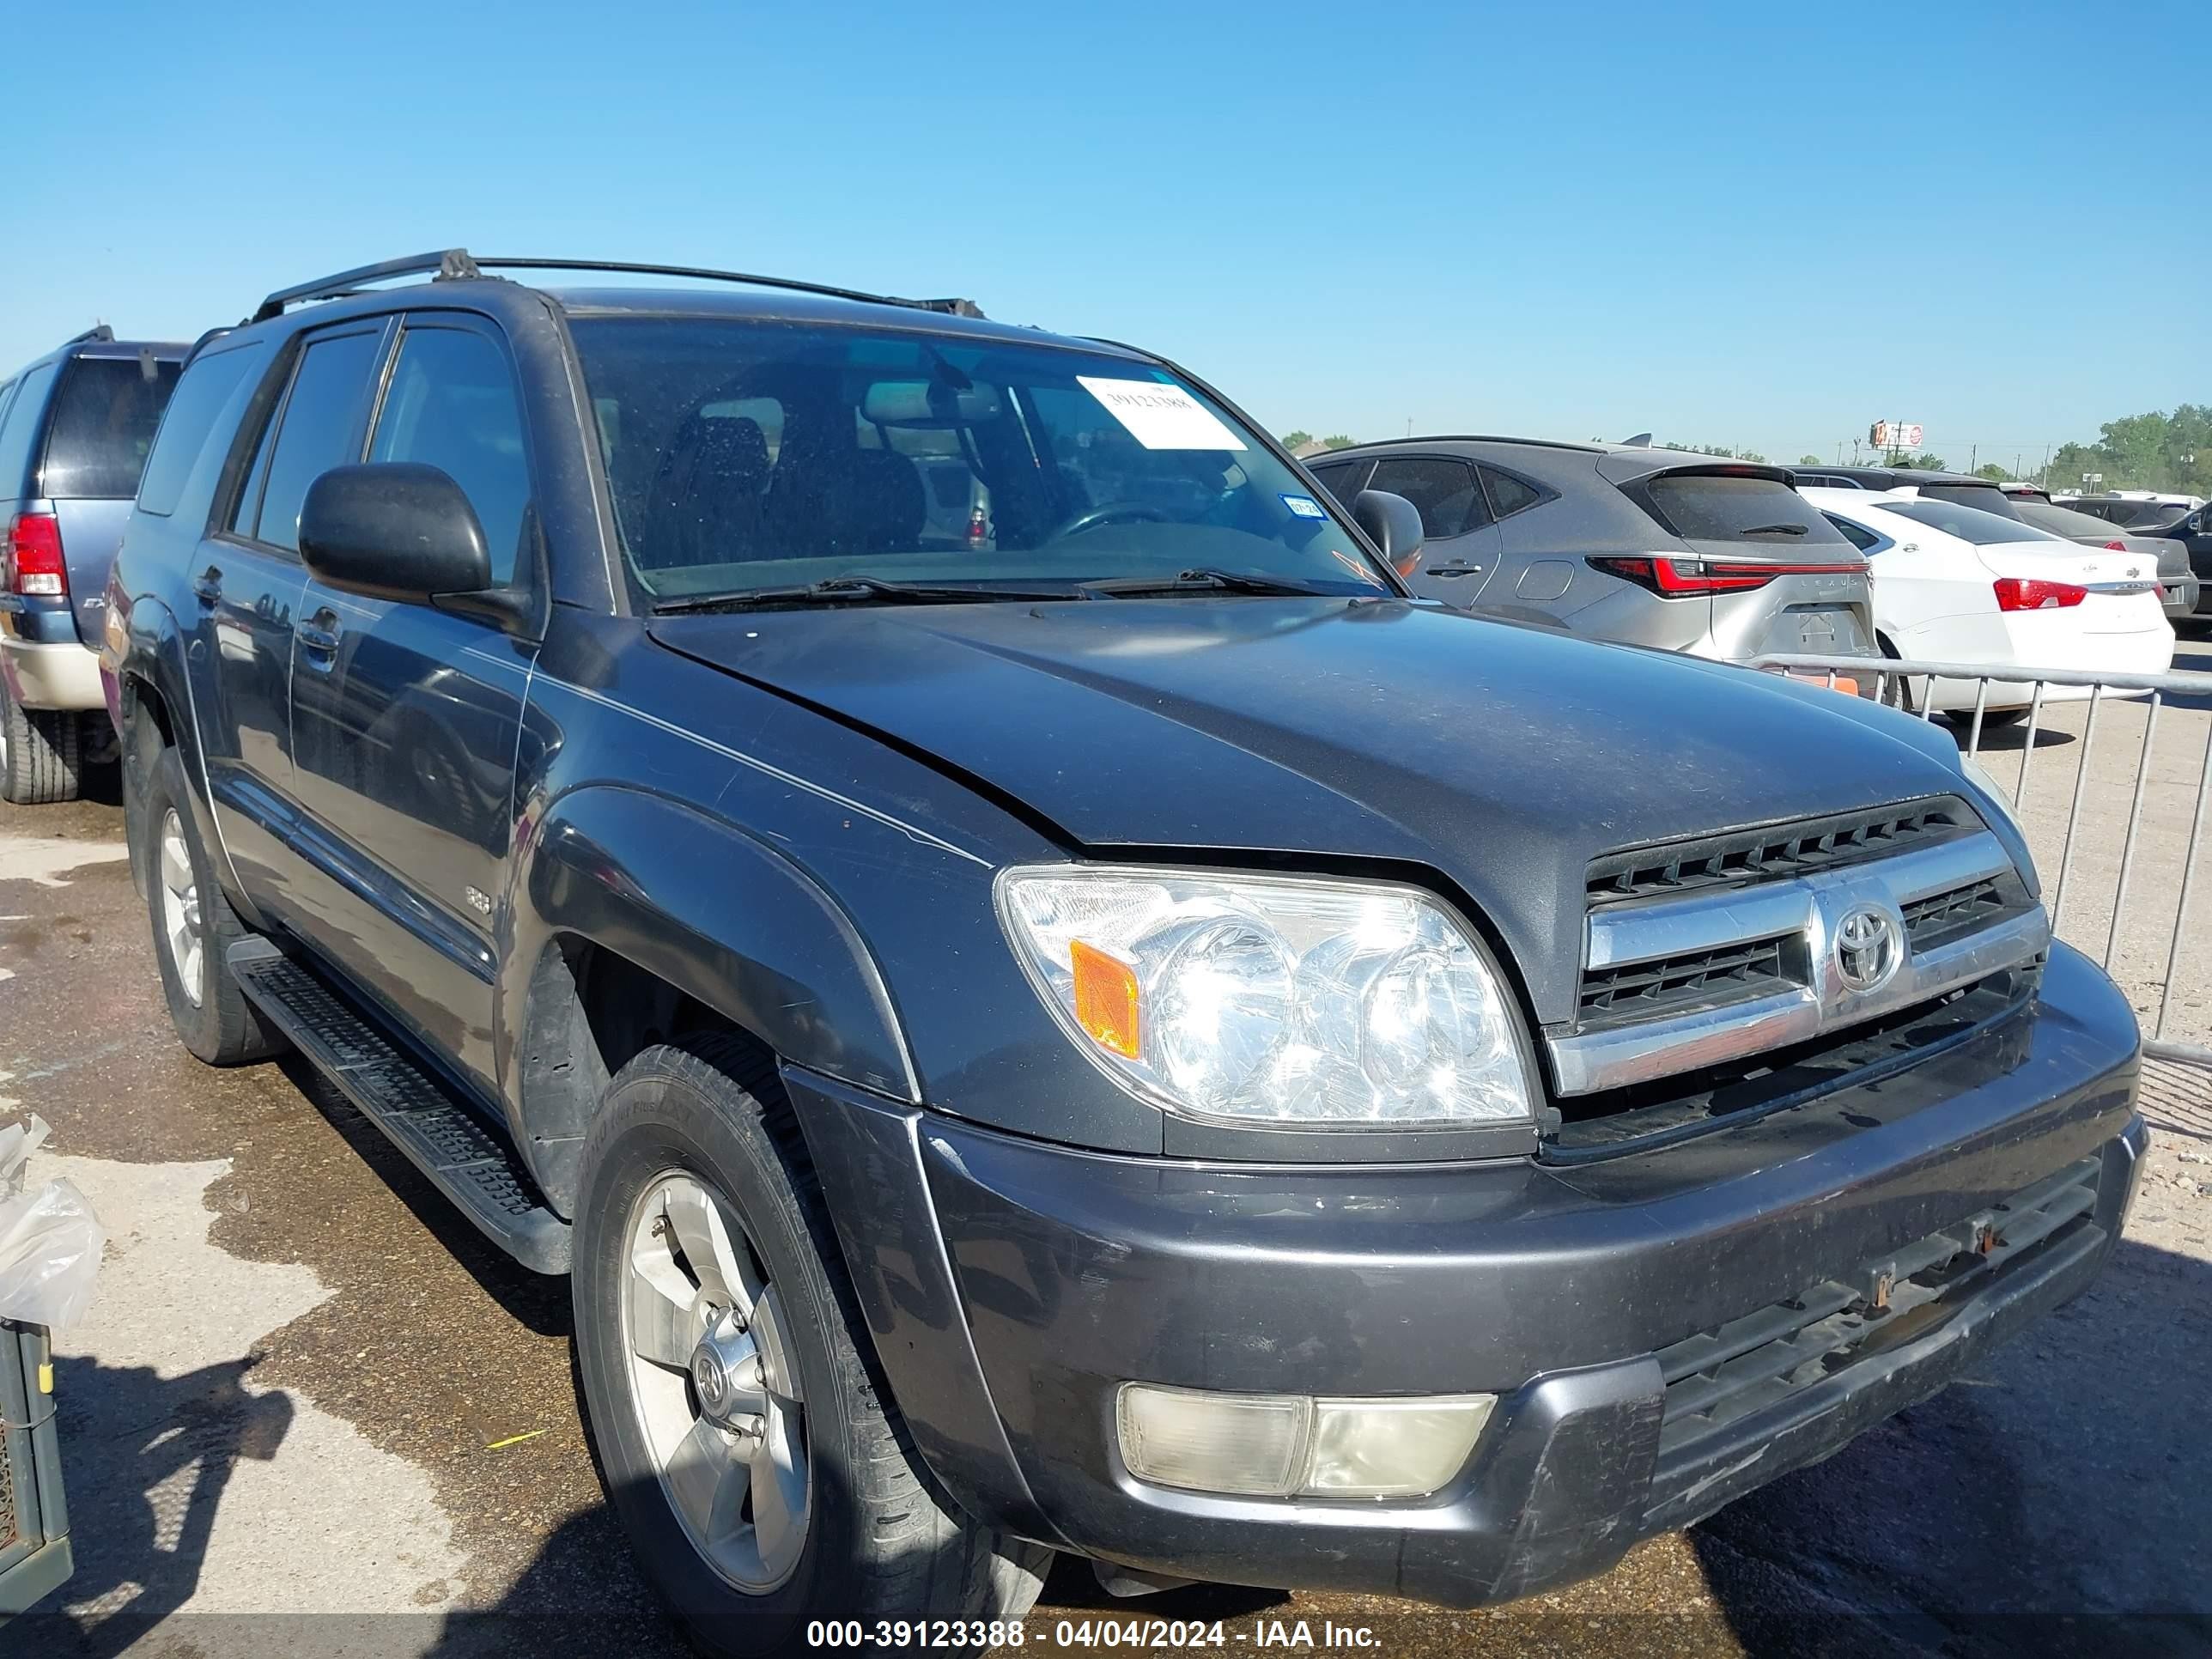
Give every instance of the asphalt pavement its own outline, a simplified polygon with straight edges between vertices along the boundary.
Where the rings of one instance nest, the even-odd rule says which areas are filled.
[[[0,1632],[0,1653],[177,1659],[272,1656],[672,1655],[686,1651],[641,1579],[605,1504],[577,1411],[565,1285],[515,1268],[453,1212],[375,1130],[296,1060],[217,1072],[196,1063],[171,1036],[112,799],[42,810],[0,807],[0,1121],[33,1109],[54,1129],[37,1170],[76,1181],[112,1234],[92,1314],[58,1341],[58,1397],[79,1568],[46,1616]],[[2144,1097],[2156,1142],[2138,1212],[2106,1279],[1956,1387],[1687,1533],[1649,1540],[1602,1578],[1498,1611],[1458,1614],[1371,1598],[1198,1588],[1115,1603],[1080,1563],[1063,1563],[1027,1626],[1031,1647],[1078,1638],[1101,1617],[1219,1621],[1225,1645],[1352,1644],[1385,1654],[2207,1653],[2212,1638],[2212,1089],[2203,1073],[2158,1066]]]

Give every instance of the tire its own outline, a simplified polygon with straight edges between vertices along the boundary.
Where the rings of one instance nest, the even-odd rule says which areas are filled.
[[[21,708],[0,683],[0,798],[16,805],[52,804],[74,800],[79,797],[83,764],[81,718],[75,711],[33,710]]]
[[[615,1077],[583,1148],[572,1285],[579,1376],[602,1479],[644,1568],[708,1653],[753,1656],[803,1650],[811,1620],[1014,1620],[1035,1602],[1052,1552],[981,1527],[934,1494],[895,1407],[863,1358],[866,1340],[817,1183],[768,1054],[734,1033],[648,1048]],[[722,1376],[753,1379],[734,1434],[701,1414]],[[663,1468],[675,1460],[693,1512],[713,1516],[722,1563],[711,1562]],[[774,1511],[805,1518],[769,1535],[755,1498],[769,1483],[805,1496]],[[680,1369],[684,1341],[720,1342],[714,1365]],[[688,1464],[659,1450],[678,1442],[709,1449]],[[670,1315],[687,1293],[702,1297],[702,1316]],[[701,1240],[671,1268],[664,1260],[688,1235]],[[750,1304],[741,1318],[715,1317],[724,1301]],[[690,1265],[693,1253],[723,1263],[705,1273]],[[661,1348],[661,1364],[641,1358],[640,1346]],[[633,1343],[631,1318],[653,1334]],[[723,1297],[732,1275],[746,1283]]]
[[[204,1062],[222,1066],[259,1059],[278,1051],[282,1042],[265,1027],[225,964],[227,948],[250,934],[223,895],[193,818],[182,763],[174,748],[164,748],[151,769],[142,811],[126,823],[126,832],[143,842],[135,858],[147,871],[147,896],[155,951],[173,1024],[187,1048]]]
[[[2023,723],[2027,720],[2029,710],[2016,708],[1997,710],[1984,709],[1982,717],[1982,728],[1984,732],[2008,727]],[[1970,730],[1972,724],[1972,714],[1969,712],[1960,716],[1960,723]]]

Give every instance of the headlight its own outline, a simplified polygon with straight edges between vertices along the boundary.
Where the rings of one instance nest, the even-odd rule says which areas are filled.
[[[1241,1121],[1399,1127],[1529,1120],[1534,1102],[1509,994],[1478,946],[1447,912],[1419,890],[1394,885],[1316,879],[1052,866],[1005,870],[995,890],[1002,926],[1034,986],[1070,1036],[1110,1073],[1158,1104],[1193,1115]]]
[[[2014,810],[2009,793],[1980,763],[1976,757],[1962,750],[1958,754],[1961,773],[1985,797],[1985,804],[1994,808],[2024,844],[2027,836]]]

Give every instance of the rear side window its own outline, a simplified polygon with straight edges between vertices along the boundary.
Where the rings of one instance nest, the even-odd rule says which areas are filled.
[[[1665,527],[1688,541],[1742,542],[1771,546],[1839,544],[1844,538],[1823,515],[1789,485],[1765,477],[1695,473],[1666,473],[1651,479],[1642,488],[1649,507]]]
[[[119,359],[80,356],[71,362],[60,384],[44,459],[41,494],[54,499],[128,499],[135,495],[166,405],[178,381],[179,363],[150,357]]]
[[[416,462],[441,468],[459,484],[475,510],[486,538],[495,586],[512,580],[531,487],[520,416],[506,357],[491,338],[471,330],[415,326],[405,332],[370,451],[372,462]]]
[[[248,369],[261,360],[261,354],[243,347],[197,357],[185,369],[169,403],[138,489],[138,509],[161,517],[173,514],[192,469],[205,449],[217,418],[244,384]]]
[[[11,498],[20,491],[31,495],[37,493],[35,483],[26,480],[32,452],[41,421],[47,392],[55,376],[55,365],[49,363],[36,368],[23,376],[0,430],[0,499]]]
[[[1887,544],[1885,538],[1862,526],[1832,514],[1826,514],[1829,523],[1847,540],[1862,551],[1871,552]]]
[[[1441,458],[1392,458],[1378,461],[1367,488],[1398,494],[1412,502],[1419,514],[1425,537],[1430,539],[1449,538],[1484,526],[1491,518],[1472,464]]]
[[[1544,493],[1535,486],[1515,476],[1486,465],[1480,470],[1494,517],[1501,520],[1535,505],[1546,498]]]
[[[310,483],[324,471],[359,459],[358,441],[364,397],[381,338],[381,331],[364,331],[321,339],[308,344],[301,357],[268,459],[258,516],[248,501],[241,510],[240,528],[251,517],[258,539],[296,551],[299,510]]]

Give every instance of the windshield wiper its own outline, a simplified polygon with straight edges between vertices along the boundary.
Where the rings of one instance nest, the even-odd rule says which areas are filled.
[[[1289,580],[1209,568],[1187,568],[1172,577],[1152,576],[1106,579],[1078,584],[1085,593],[1111,597],[1123,597],[1186,592],[1213,592],[1284,596],[1322,596],[1323,590]]]
[[[1808,526],[1798,523],[1779,522],[1774,524],[1745,528],[1737,533],[1743,536],[1778,535],[1802,537],[1808,533]]]
[[[1090,597],[1079,592],[997,586],[908,583],[860,574],[845,574],[811,583],[738,592],[684,597],[659,601],[652,607],[656,616],[828,604],[934,604],[980,603],[998,600],[1054,601]]]

